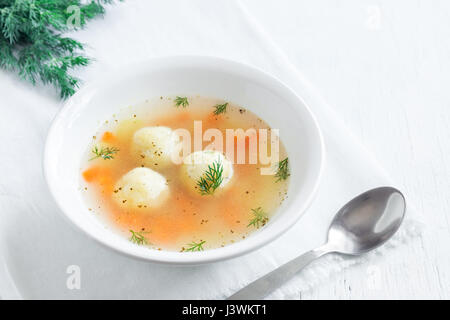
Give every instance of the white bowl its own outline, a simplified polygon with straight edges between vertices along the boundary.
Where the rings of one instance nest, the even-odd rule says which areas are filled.
[[[258,248],[278,237],[295,224],[309,206],[317,189],[324,164],[324,146],[321,132],[313,115],[302,99],[277,79],[255,68],[235,62],[213,57],[186,56],[158,58],[102,76],[96,81],[85,86],[69,99],[54,120],[48,134],[44,155],[44,170],[49,189],[64,215],[77,227],[102,244],[124,254],[149,261],[180,265],[208,263],[238,256]],[[199,252],[174,252],[153,250],[133,244],[122,236],[110,230],[96,217],[89,213],[87,205],[79,190],[81,158],[88,144],[102,122],[124,107],[140,103],[153,96],[196,95],[219,98],[244,106],[266,121],[271,127],[280,129],[280,137],[287,150],[291,169],[291,173],[288,197],[275,215],[267,225],[244,240],[221,248]]]

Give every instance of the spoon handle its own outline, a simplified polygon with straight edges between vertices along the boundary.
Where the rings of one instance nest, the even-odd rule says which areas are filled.
[[[250,300],[261,299],[263,298],[273,291],[278,288],[302,269],[316,259],[326,254],[331,252],[326,246],[326,245],[310,251],[288,262],[267,274],[261,278],[254,281],[231,296],[226,299],[228,300]]]

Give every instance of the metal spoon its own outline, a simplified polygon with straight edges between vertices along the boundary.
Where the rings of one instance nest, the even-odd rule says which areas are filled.
[[[306,266],[316,259],[328,253],[338,253],[348,255],[360,255],[376,248],[391,238],[401,225],[405,213],[406,205],[404,197],[400,191],[391,187],[380,187],[366,192],[358,196],[349,202],[338,212],[333,220],[329,229],[327,243],[294,259],[248,285],[227,299],[234,300],[261,299],[279,287]]]

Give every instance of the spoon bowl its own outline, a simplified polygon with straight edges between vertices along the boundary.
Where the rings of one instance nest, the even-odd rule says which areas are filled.
[[[332,222],[328,232],[328,245],[336,252],[351,255],[359,255],[374,249],[387,241],[399,228],[403,220],[406,208],[406,204],[405,199],[402,193],[396,189],[391,187],[380,187],[363,193],[350,201],[343,208],[339,210]]]

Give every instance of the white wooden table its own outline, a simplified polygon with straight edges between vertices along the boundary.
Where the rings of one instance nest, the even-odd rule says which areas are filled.
[[[450,0],[328,0],[311,1],[301,0],[240,0],[270,37],[284,51],[291,61],[319,90],[323,96],[392,176],[418,211],[423,213],[426,228],[422,240],[409,244],[406,249],[391,255],[380,264],[366,264],[351,268],[302,296],[302,299],[330,298],[334,299],[397,298],[450,298],[450,67]],[[44,89],[42,95],[51,90]]]
[[[357,267],[346,272],[302,298],[340,298],[344,299],[387,298],[413,299],[420,298],[450,298],[450,48],[450,1],[400,0],[343,0],[298,1],[292,0],[267,1],[247,0],[246,5],[273,39],[287,54],[291,60],[319,89],[330,105],[336,108],[347,124],[375,156],[402,188],[408,198],[424,216],[425,230],[423,240],[411,246],[401,254],[391,256],[391,260],[381,266]],[[374,276],[381,278],[381,283],[375,287],[368,285],[367,279]]]

